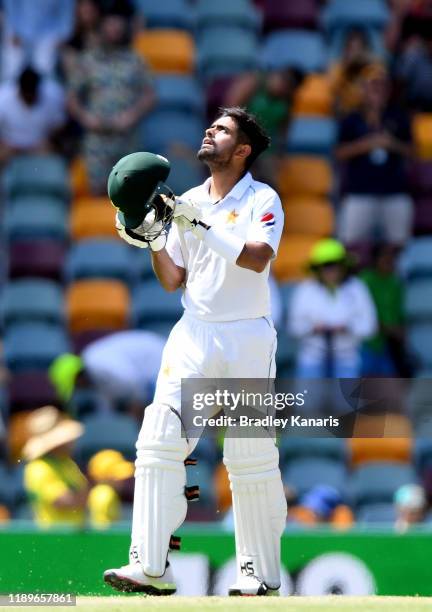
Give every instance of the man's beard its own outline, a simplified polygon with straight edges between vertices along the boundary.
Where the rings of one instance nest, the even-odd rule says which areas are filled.
[[[197,154],[197,158],[208,166],[215,168],[222,169],[229,166],[232,156],[231,154],[225,158],[221,158],[220,154],[216,151],[214,147],[210,149],[205,147],[199,149]]]

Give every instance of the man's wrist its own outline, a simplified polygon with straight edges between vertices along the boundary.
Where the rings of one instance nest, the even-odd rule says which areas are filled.
[[[235,265],[239,256],[244,248],[245,240],[227,231],[223,228],[212,226],[208,230],[202,229],[205,233],[203,241],[206,245],[233,265]]]

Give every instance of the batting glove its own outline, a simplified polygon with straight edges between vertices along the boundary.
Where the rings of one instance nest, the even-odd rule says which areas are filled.
[[[149,234],[149,230],[155,233],[163,229],[163,223],[158,222],[151,224],[144,220],[142,224],[132,230],[125,227],[120,221],[117,212],[115,226],[120,237],[128,243],[139,248],[149,248],[154,252],[160,251],[165,247],[166,241],[166,235],[163,234],[154,238]]]
[[[173,220],[182,231],[194,231],[198,223],[202,218],[202,213],[200,207],[196,204],[190,201],[184,201],[178,198],[177,197],[173,215]]]

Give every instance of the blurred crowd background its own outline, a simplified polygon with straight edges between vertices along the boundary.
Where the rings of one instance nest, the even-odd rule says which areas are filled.
[[[363,418],[353,439],[313,438],[281,439],[281,464],[289,507],[289,526],[327,524],[340,528],[379,522],[403,531],[415,522],[431,523],[432,475],[429,376],[432,366],[432,2],[428,0],[48,0],[2,0],[1,5],[0,75],[1,252],[0,257],[2,364],[0,375],[0,522],[24,517],[45,528],[58,523],[104,527],[131,516],[134,446],[145,406],[150,403],[165,339],[182,312],[179,294],[165,294],[154,278],[148,253],[131,248],[118,238],[106,191],[106,179],[113,164],[123,155],[140,149],[164,154],[172,163],[169,185],[178,194],[205,179],[205,169],[195,159],[206,126],[221,105],[246,107],[258,116],[272,137],[271,149],[254,165],[253,176],[272,185],[282,197],[286,225],[271,279],[273,317],[279,333],[277,360],[279,377],[320,378],[391,377],[399,399],[390,413]],[[201,486],[201,503],[190,506],[189,520],[218,520],[231,529],[230,494],[218,440],[205,439],[196,448],[197,465],[189,466],[191,482]]]

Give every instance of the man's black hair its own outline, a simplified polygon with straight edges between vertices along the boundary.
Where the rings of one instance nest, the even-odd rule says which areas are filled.
[[[246,158],[245,165],[245,169],[248,170],[260,154],[268,148],[270,144],[270,138],[262,127],[258,122],[255,116],[242,107],[223,107],[219,109],[217,117],[231,117],[236,123],[238,127],[238,142],[251,145],[251,154]]]
[[[22,71],[19,76],[18,81],[19,87],[21,91],[27,91],[36,92],[39,86],[40,80],[41,78],[39,73],[30,66],[26,66]]]

